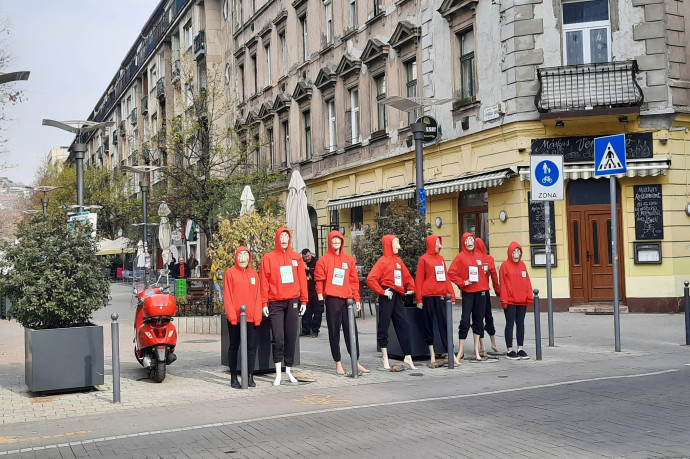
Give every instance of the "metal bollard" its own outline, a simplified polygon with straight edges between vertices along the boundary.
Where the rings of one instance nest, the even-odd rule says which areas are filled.
[[[352,378],[358,378],[358,373],[357,342],[356,335],[354,310],[353,306],[354,304],[354,300],[348,298],[347,303],[348,314],[349,332],[350,352],[352,368]]]
[[[685,344],[690,345],[690,294],[688,294],[688,281],[684,281],[685,287]]]
[[[112,321],[111,326],[112,350],[112,361],[113,383],[113,403],[121,403],[120,394],[120,370],[119,347],[119,325],[117,321],[119,317],[117,313],[112,313],[111,316]]]
[[[541,338],[540,319],[539,293],[538,288],[533,290],[534,295],[534,299],[535,333],[535,338],[536,360],[542,360]]]
[[[241,389],[248,389],[248,367],[247,344],[247,323],[246,306],[242,305],[240,309],[241,310],[240,319],[240,335],[241,341],[240,345],[241,359]]]
[[[447,351],[448,369],[454,369],[454,355],[453,328],[452,307],[452,303],[451,301],[452,295],[446,294],[445,298],[446,302],[446,308],[447,340],[448,346]]]

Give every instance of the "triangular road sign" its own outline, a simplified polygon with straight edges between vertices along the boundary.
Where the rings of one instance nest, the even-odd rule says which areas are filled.
[[[604,154],[600,163],[598,164],[597,169],[599,171],[618,170],[622,168],[623,166],[617,154],[613,148],[610,142],[607,145],[606,150]]]

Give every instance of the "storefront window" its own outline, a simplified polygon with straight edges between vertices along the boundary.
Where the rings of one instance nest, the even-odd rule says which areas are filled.
[[[460,239],[465,232],[469,232],[482,239],[485,243],[487,250],[489,250],[488,223],[488,194],[485,188],[468,192],[460,193],[458,209],[459,218],[458,220],[460,225],[459,232]]]

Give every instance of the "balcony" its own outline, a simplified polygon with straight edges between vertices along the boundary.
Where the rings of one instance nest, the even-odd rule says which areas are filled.
[[[130,121],[133,126],[135,126],[137,123],[137,111],[136,107],[132,109],[130,116]]]
[[[537,74],[540,85],[539,90],[535,97],[535,104],[543,119],[561,117],[567,112],[577,112],[571,115],[582,115],[581,111],[595,111],[599,114],[628,113],[638,111],[644,99],[642,91],[636,80],[636,74],[638,69],[636,60],[617,62],[597,63],[545,68],[538,69]]]
[[[141,100],[141,114],[144,115],[148,114],[148,96],[144,96]]]
[[[160,77],[156,83],[156,97],[160,100],[165,100],[165,84],[164,77]]]
[[[175,60],[172,65],[172,69],[171,82],[175,83],[179,82],[181,73],[181,64],[180,60]]]
[[[123,139],[126,135],[126,119],[125,121],[124,119],[120,121],[118,129],[118,132]]]
[[[206,55],[206,48],[205,31],[201,30],[194,38],[193,48],[194,50],[194,60],[198,60]]]
[[[113,145],[117,146],[118,144],[118,130],[116,129],[114,129],[112,134],[113,136],[113,137],[112,141]]]

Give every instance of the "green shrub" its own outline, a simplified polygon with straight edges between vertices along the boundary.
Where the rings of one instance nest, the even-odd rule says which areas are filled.
[[[39,216],[21,224],[16,235],[19,242],[15,244],[4,241],[0,244],[2,255],[0,262],[0,288],[13,301],[12,316],[25,327],[34,329],[67,327],[88,324],[94,311],[106,306],[109,299],[109,281],[102,275],[106,264],[96,256],[97,244],[90,235],[92,229],[81,224],[68,225],[63,217],[57,216],[47,217]]]

